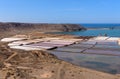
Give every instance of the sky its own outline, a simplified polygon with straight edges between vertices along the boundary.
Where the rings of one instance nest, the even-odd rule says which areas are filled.
[[[19,22],[36,23],[120,23],[120,0],[0,0],[0,22]]]

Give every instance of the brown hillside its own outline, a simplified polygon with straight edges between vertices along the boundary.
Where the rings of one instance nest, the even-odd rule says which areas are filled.
[[[85,30],[85,28],[78,24],[39,24],[25,23],[0,23],[0,31],[3,31],[1,32],[6,31],[13,31],[11,32],[16,31],[25,31],[23,30],[29,31],[34,30],[42,32],[56,32],[60,31],[61,32],[76,31]]]

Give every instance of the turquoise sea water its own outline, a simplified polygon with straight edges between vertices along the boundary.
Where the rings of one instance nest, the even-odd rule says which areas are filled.
[[[89,29],[85,31],[68,32],[60,32],[56,34],[67,34],[81,36],[95,36],[107,34],[108,36],[115,37],[120,37],[120,24],[83,24],[81,25],[85,27]]]
[[[107,34],[108,36],[115,37],[120,37],[120,29],[115,29],[111,30],[107,29],[95,29],[97,30],[93,29],[95,30],[89,30],[83,31],[69,32],[61,32],[56,34],[67,34],[81,36],[97,36],[101,34],[102,35]]]

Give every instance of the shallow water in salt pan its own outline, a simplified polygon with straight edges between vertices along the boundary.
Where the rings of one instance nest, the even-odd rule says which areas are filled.
[[[76,65],[77,65],[88,68],[100,71],[109,73],[114,74],[120,74],[120,46],[116,45],[114,45],[110,46],[105,44],[106,45],[98,44],[94,46],[93,45],[95,44],[89,44],[85,43],[87,44],[79,43],[81,44],[77,44],[65,47],[59,48],[51,51],[49,52],[57,56],[59,59],[67,61]]]
[[[76,65],[77,65],[88,68],[93,69],[100,71],[109,73],[114,74],[115,74],[119,73],[120,75],[120,56],[112,56],[102,55],[88,54],[73,53],[63,52],[53,52],[51,53],[57,56],[58,56],[59,59],[67,61]]]

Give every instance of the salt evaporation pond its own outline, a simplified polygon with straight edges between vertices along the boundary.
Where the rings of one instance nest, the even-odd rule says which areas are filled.
[[[50,52],[55,55],[59,58],[59,59],[67,61],[76,65],[77,65],[88,68],[93,69],[100,71],[109,73],[114,74],[120,73],[120,56],[114,56],[102,55],[88,54],[74,53],[62,52],[58,51],[60,52],[56,51],[58,52]]]
[[[76,65],[77,65],[88,68],[100,71],[109,73],[114,74],[120,74],[120,46],[116,44],[110,42],[109,44],[109,42],[103,43],[102,42],[100,43],[95,44],[95,43],[92,42],[92,43],[86,41],[86,42],[81,43],[72,45],[65,47],[58,48],[54,50],[53,50],[49,52],[57,56],[59,59],[67,61]]]

